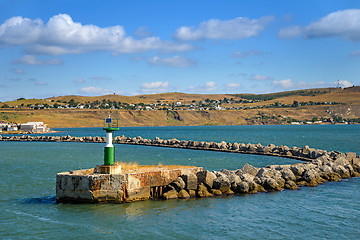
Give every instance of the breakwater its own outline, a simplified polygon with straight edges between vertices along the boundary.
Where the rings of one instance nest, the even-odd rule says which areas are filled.
[[[214,142],[198,141],[171,139],[161,139],[157,137],[150,139],[143,138],[139,136],[134,138],[123,136],[116,136],[113,141],[114,144],[124,144],[139,145],[161,147],[180,148],[197,150],[216,151],[236,153],[247,154],[254,154],[290,158],[305,161],[311,161],[327,154],[335,155],[341,152],[336,151],[328,152],[325,150],[311,148],[307,146],[300,148],[294,146],[290,147],[282,145],[278,146],[271,144],[264,146],[259,143],[257,144],[247,143],[231,143],[223,141],[221,142]],[[66,136],[31,136],[27,135],[17,136],[0,136],[0,141],[31,141],[54,142],[75,142],[98,143],[105,143],[107,138],[97,136],[93,137],[89,136],[83,137],[77,137],[68,135]]]
[[[260,169],[247,164],[243,168],[234,170],[208,171],[199,170],[195,172],[183,174],[179,172],[172,176],[173,179],[167,178],[168,182],[150,186],[146,191],[146,196],[166,199],[200,197],[206,197],[247,193],[252,193],[272,191],[280,191],[284,189],[297,189],[302,186],[316,186],[327,181],[336,181],[347,178],[360,176],[360,158],[355,153],[334,151],[329,152],[325,150],[311,148],[307,146],[300,148],[296,147],[278,146],[271,144],[264,146],[260,144],[253,144],[218,142],[190,141],[174,139],[163,140],[157,137],[151,140],[140,137],[132,138],[118,135],[113,142],[119,144],[128,144],[201,150],[263,155],[292,158],[305,161],[289,165],[269,165]],[[0,141],[33,141],[56,142],[73,142],[106,143],[105,137],[40,136],[0,136]],[[68,185],[63,190],[84,185],[79,182],[97,176],[95,172],[78,173],[74,171],[64,174],[75,180],[59,183],[60,187]],[[108,191],[112,184],[102,189],[102,184],[108,180],[102,180],[100,185],[94,184],[98,190]],[[136,182],[143,183],[142,177],[127,180],[123,183],[130,184]],[[131,196],[130,188],[123,188],[123,196]],[[104,195],[102,200],[106,202],[110,195]],[[88,185],[91,192],[93,185]],[[147,197],[135,198],[138,199],[146,199]],[[135,192],[139,191],[135,185]],[[86,179],[82,175],[87,175]]]

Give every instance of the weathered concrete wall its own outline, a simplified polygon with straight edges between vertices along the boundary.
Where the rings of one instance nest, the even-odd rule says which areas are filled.
[[[176,169],[166,169],[166,166],[162,168],[154,168],[153,170],[141,171],[133,171],[121,174],[102,174],[94,173],[94,169],[82,170],[58,173],[56,179],[56,194],[57,202],[77,202],[100,203],[119,203],[145,200],[158,195],[162,192],[162,188],[170,183],[182,174],[195,174],[204,169],[196,167],[187,167]]]

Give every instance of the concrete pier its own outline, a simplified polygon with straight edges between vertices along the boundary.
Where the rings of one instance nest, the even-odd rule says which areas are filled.
[[[182,166],[141,166],[136,170],[124,170],[120,173],[112,174],[96,173],[96,168],[58,173],[56,177],[56,198],[57,202],[84,203],[121,203],[137,201],[161,197],[165,186],[169,184],[181,175],[185,175],[196,174],[204,169],[200,167]]]

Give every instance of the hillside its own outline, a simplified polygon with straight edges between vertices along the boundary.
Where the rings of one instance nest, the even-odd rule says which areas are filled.
[[[342,89],[332,88],[302,90],[259,95],[251,94],[200,94],[168,93],[148,95],[131,96],[109,95],[93,97],[73,96],[63,96],[44,99],[24,99],[8,102],[0,103],[0,121],[20,123],[31,121],[44,121],[51,127],[103,127],[103,119],[111,112],[113,118],[119,119],[119,126],[161,126],[184,125],[235,125],[258,124],[287,124],[291,121],[309,121],[313,119],[328,119],[336,116],[347,119],[360,119],[360,86]],[[73,99],[77,104],[96,101],[105,102],[109,100],[133,105],[139,107],[148,105],[154,108],[150,110],[120,109],[89,109],[67,108],[54,108],[36,109],[27,107],[27,105],[40,104],[53,104],[58,102],[63,106]],[[221,110],[214,110],[213,105],[221,106]],[[181,102],[181,106],[174,106],[175,102]],[[163,108],[167,110],[158,110]]]

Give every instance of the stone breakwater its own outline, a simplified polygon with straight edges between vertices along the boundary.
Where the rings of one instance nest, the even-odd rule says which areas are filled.
[[[199,197],[207,197],[247,193],[252,193],[274,191],[280,191],[284,189],[297,189],[302,186],[311,186],[313,187],[328,181],[338,181],[341,179],[360,176],[360,158],[353,152],[343,153],[336,151],[327,152],[326,150],[315,149],[305,146],[301,148],[295,147],[269,145],[236,143],[195,141],[189,141],[174,139],[163,140],[157,137],[153,140],[140,137],[133,138],[122,136],[118,136],[114,138],[114,143],[179,148],[250,154],[266,155],[291,158],[305,161],[303,162],[290,165],[270,165],[260,168],[256,168],[246,163],[242,169],[232,170],[232,171],[224,169],[220,171],[200,171],[192,173],[178,175],[173,181],[164,185],[161,184],[152,186],[160,189],[159,194],[153,195],[164,199],[169,199]],[[0,136],[0,141],[34,141],[57,142],[75,142],[106,143],[106,138],[102,137],[42,136]],[[129,180],[129,185],[135,181]]]
[[[163,147],[178,148],[213,151],[229,152],[233,153],[252,154],[273,156],[280,157],[290,158],[305,161],[311,161],[322,156],[342,154],[337,151],[328,152],[325,150],[310,148],[308,145],[301,148],[284,146],[283,145],[277,146],[270,144],[266,146],[262,146],[260,143],[256,144],[246,143],[231,143],[223,141],[219,142],[191,141],[174,139],[161,139],[157,137],[154,139],[146,139],[139,136],[134,138],[122,136],[116,136],[113,142],[116,144],[126,144],[139,145]],[[0,136],[0,141],[32,141],[55,142],[76,142],[99,143],[106,143],[106,137],[93,137],[89,136],[85,137],[77,137],[68,135],[66,136],[31,136],[27,135],[17,136]]]
[[[326,154],[313,160],[310,162],[298,163],[290,165],[269,165],[265,167],[257,168],[247,164],[241,169],[231,171],[224,169],[220,171],[201,171],[196,174],[182,175],[166,186],[161,197],[164,199],[185,199],[195,197],[200,197],[198,198],[240,194],[279,191],[286,189],[298,189],[302,186],[307,186],[314,187],[328,181],[338,181],[341,179],[360,176],[360,168],[359,157],[354,153],[336,153]]]

